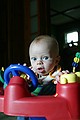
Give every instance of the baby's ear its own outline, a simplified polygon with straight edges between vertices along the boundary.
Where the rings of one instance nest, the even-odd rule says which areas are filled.
[[[56,59],[55,63],[56,63],[57,66],[60,61],[61,57],[59,56],[57,56]]]

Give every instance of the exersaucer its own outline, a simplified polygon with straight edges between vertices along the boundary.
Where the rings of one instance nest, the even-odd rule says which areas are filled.
[[[47,120],[79,120],[80,118],[80,86],[79,77],[80,71],[78,74],[74,73],[72,74],[76,74],[75,81],[72,82],[71,80],[69,81],[70,78],[69,77],[67,78],[69,82],[70,83],[66,83],[66,84],[61,81],[61,83],[58,83],[56,87],[56,94],[54,95],[40,96],[36,96],[32,95],[29,91],[29,87],[25,80],[19,76],[18,71],[24,72],[24,73],[29,75],[31,77],[32,81],[32,86],[30,86],[34,89],[32,90],[36,89],[36,88],[38,84],[37,79],[33,71],[27,67],[22,65],[12,64],[4,71],[4,78],[7,85],[6,89],[5,87],[4,93],[0,95],[0,112],[2,112],[7,115],[14,116],[18,116],[35,117],[45,117],[46,119]],[[10,74],[14,75],[10,78]]]

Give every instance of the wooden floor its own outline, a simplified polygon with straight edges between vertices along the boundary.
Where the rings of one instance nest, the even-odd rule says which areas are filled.
[[[4,115],[3,113],[0,113],[0,120],[16,120],[16,117]]]

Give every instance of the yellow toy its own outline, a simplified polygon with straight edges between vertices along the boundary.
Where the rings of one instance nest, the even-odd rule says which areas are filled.
[[[76,72],[76,73],[65,74],[61,75],[60,79],[60,83],[63,84],[71,83],[80,82],[80,72]]]
[[[73,68],[73,72],[68,74],[62,74],[60,78],[60,83],[63,84],[71,83],[80,82],[80,72],[75,72],[75,68],[77,67],[79,62],[80,62],[80,53],[78,51],[76,54],[76,58],[75,56],[74,61],[72,64]]]

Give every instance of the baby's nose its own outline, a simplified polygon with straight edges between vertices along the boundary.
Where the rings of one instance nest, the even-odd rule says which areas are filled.
[[[40,59],[38,62],[37,60],[37,65],[39,65],[43,64],[43,63]]]

